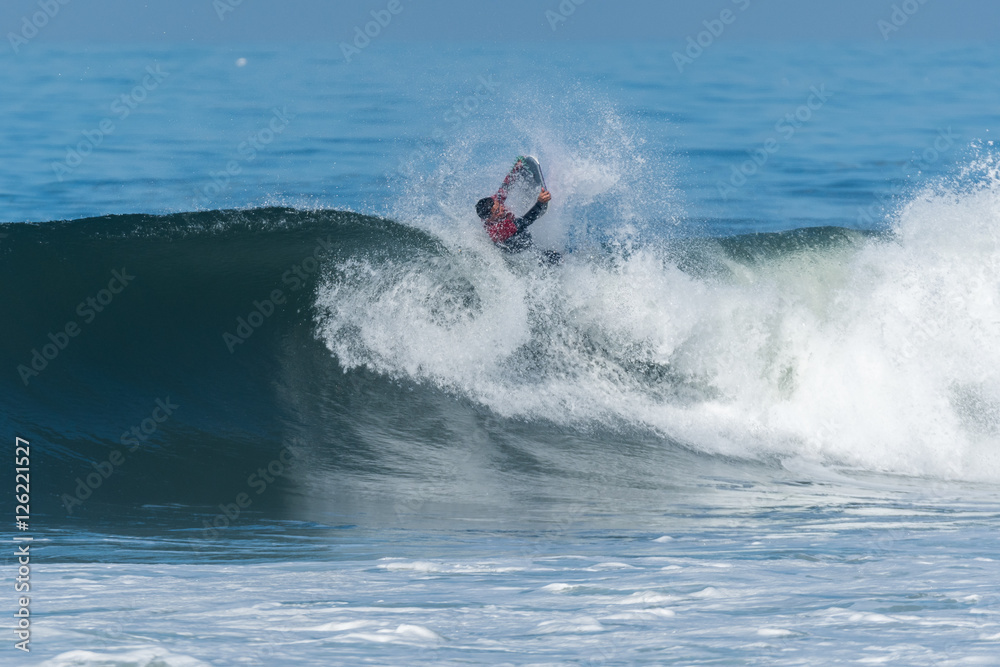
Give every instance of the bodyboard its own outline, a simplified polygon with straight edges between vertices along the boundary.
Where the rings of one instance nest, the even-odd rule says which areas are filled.
[[[545,186],[544,179],[539,162],[532,156],[519,156],[511,170],[505,178],[495,197],[519,218],[529,211],[535,204],[541,189]]]

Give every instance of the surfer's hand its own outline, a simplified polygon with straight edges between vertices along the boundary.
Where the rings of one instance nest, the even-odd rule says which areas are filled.
[[[537,200],[540,203],[548,203],[551,199],[551,194],[547,190],[543,188],[540,193]]]

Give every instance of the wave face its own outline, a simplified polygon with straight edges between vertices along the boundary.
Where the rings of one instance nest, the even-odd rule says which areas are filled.
[[[949,478],[1000,479],[1000,294],[999,201],[995,179],[985,186],[924,194],[902,209],[892,230],[878,235],[827,227],[720,239],[690,239],[630,248],[576,251],[559,267],[545,267],[532,256],[501,256],[474,234],[446,240],[400,223],[346,212],[272,208],[160,216],[134,215],[51,223],[3,225],[1,272],[8,325],[1,329],[3,420],[8,431],[43,442],[46,455],[37,463],[44,506],[64,514],[60,500],[116,450],[125,456],[119,474],[77,511],[83,514],[105,504],[216,503],[246,489],[248,476],[289,448],[302,473],[278,481],[313,496],[363,496],[343,479],[426,479],[467,466],[470,442],[514,442],[523,457],[507,456],[502,469],[567,472],[582,449],[601,451],[643,441],[660,464],[671,456],[768,461],[793,455],[860,469]],[[539,449],[555,441],[576,443],[543,457]],[[267,494],[267,502],[281,504],[286,494]],[[485,461],[484,477],[499,469]]]
[[[246,490],[249,474],[275,460],[303,426],[295,414],[296,398],[334,394],[339,400],[318,418],[330,436],[320,442],[349,451],[353,436],[339,415],[347,414],[352,425],[367,418],[351,410],[366,397],[364,373],[345,377],[334,358],[314,336],[318,285],[328,267],[360,255],[380,263],[394,260],[397,254],[435,254],[438,244],[424,233],[384,220],[336,211],[311,213],[276,208],[160,216],[130,215],[41,224],[3,224],[0,271],[7,323],[0,332],[2,417],[6,431],[32,441],[46,455],[34,457],[37,505],[65,515],[60,499],[117,451],[125,460],[75,514],[94,512],[103,504],[218,503]],[[265,494],[258,504],[279,501],[279,494]],[[374,385],[392,386],[373,377]]]

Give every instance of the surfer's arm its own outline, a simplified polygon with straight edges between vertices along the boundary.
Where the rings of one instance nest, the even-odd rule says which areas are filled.
[[[500,188],[494,196],[495,199],[502,205],[504,204],[507,198],[509,189],[516,179],[519,173],[524,166],[524,157],[519,157],[511,171],[505,178]]]
[[[538,201],[524,216],[515,220],[518,230],[518,232],[521,232],[534,222],[546,212],[548,206],[548,202]]]

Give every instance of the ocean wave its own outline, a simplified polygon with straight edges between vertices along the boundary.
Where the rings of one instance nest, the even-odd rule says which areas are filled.
[[[94,473],[126,467],[135,472],[91,492],[98,502],[211,502],[246,490],[250,476],[287,451],[310,472],[310,493],[325,494],[324,475],[420,475],[454,453],[439,444],[476,436],[469,415],[489,415],[491,433],[566,433],[640,433],[699,455],[761,460],[793,456],[868,470],[991,481],[1000,477],[1000,395],[998,193],[995,180],[978,187],[924,192],[900,211],[891,229],[877,234],[827,227],[729,238],[702,238],[574,251],[560,267],[545,266],[531,255],[503,256],[474,234],[449,239],[401,223],[348,212],[265,209],[5,225],[0,267],[8,325],[1,330],[3,418],[9,431],[47,439],[47,503],[58,509]]]

